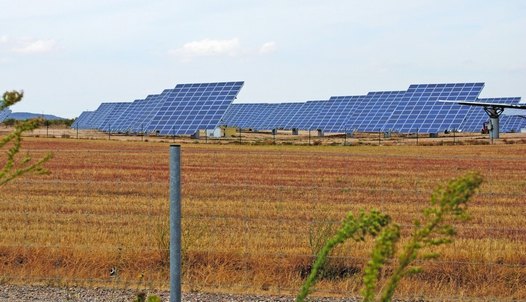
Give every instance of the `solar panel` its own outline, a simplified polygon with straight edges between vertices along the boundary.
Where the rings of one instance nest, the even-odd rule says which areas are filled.
[[[79,116],[72,124],[71,128],[76,129],[88,129],[87,126],[89,121],[92,117],[94,112],[92,111],[83,111]]]
[[[147,126],[160,109],[163,103],[163,98],[170,93],[173,89],[166,89],[160,94],[148,95],[143,103],[141,102],[136,109],[135,113],[130,122],[130,131],[136,133],[144,133]]]
[[[162,99],[162,104],[160,108],[146,127],[147,131],[155,132],[166,135],[184,135],[193,134],[200,129],[214,129],[219,125],[224,114],[231,103],[236,97],[243,85],[243,82],[224,82],[220,83],[179,84]]]
[[[248,129],[246,128],[257,130],[256,125],[258,122],[258,117],[262,115],[266,108],[268,104],[258,103],[246,103],[242,104],[231,104],[223,116],[220,124],[230,127],[243,128]]]
[[[107,116],[113,109],[115,105],[115,103],[101,103],[99,107],[94,111],[91,118],[87,124],[86,125],[86,129],[99,129]]]
[[[475,106],[465,106],[469,108],[468,109],[465,116],[462,121],[459,129],[465,132],[478,132],[483,128],[483,123],[489,121],[489,117],[484,110],[483,107]],[[490,103],[515,104],[519,103],[521,98],[519,97],[502,97],[500,98],[480,98],[476,100],[477,102]],[[506,108],[505,112],[509,110]],[[502,129],[502,123],[501,126]]]
[[[124,102],[120,102],[116,103],[112,103],[114,104],[112,108],[107,115],[102,121],[97,129],[111,132],[112,126],[114,121],[118,119],[120,116],[132,103]]]
[[[275,129],[289,129],[288,126],[289,122],[298,111],[305,103],[294,103],[292,102],[290,103],[269,104],[268,109],[272,108],[266,112],[264,122],[260,124],[261,129],[266,129],[270,130]]]
[[[416,84],[411,85],[400,101],[398,105],[389,118],[384,127],[385,130],[392,130],[407,133],[413,132],[430,133],[436,133],[441,131],[458,129],[464,117],[468,111],[466,107],[457,104],[438,102],[438,100],[452,100],[475,101],[483,88],[485,83],[457,83],[455,84]]]
[[[378,92],[372,92],[368,93],[364,101],[359,104],[361,108],[351,115],[347,128],[365,132],[371,132],[384,131],[384,124],[389,118],[404,95],[406,91],[382,91]]]
[[[318,114],[326,104],[324,103],[330,102],[327,100],[308,101],[301,106],[294,116],[288,121],[287,129],[294,129],[292,128],[303,130],[314,130],[319,129],[313,124]]]
[[[0,111],[0,122],[2,122],[6,120],[12,112],[10,109],[7,108]]]
[[[523,129],[526,128],[526,116],[507,115],[503,114],[500,119],[500,131],[502,132],[506,132],[511,133],[520,132],[522,128]]]
[[[366,96],[333,96],[327,102],[321,103],[322,105],[318,114],[314,118],[311,125],[311,128],[320,129],[327,132],[349,132],[350,128],[348,128],[349,119],[354,117],[353,113],[356,107]]]
[[[138,104],[139,106],[141,102],[145,102],[145,100],[136,100],[133,102],[123,111],[121,115],[114,120],[111,127],[111,131],[114,132],[129,132],[131,123],[132,122],[131,117],[133,115],[137,112]]]

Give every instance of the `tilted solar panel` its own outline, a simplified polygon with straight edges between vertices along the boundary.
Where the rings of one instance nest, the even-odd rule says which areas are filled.
[[[117,102],[119,103],[114,103],[112,110],[110,110],[106,117],[103,119],[98,129],[103,131],[110,132],[111,132],[112,127],[115,120],[117,120],[120,116],[132,103],[126,102]]]
[[[526,113],[525,116],[507,115],[503,114],[500,118],[500,130],[501,132],[505,132],[512,133],[521,132],[521,129],[525,129],[526,127]]]
[[[326,104],[324,104],[330,101],[326,100],[317,101],[317,100],[315,101],[307,101],[304,105],[300,107],[296,114],[290,119],[286,128],[288,129],[311,130],[317,130],[316,125],[314,125],[314,122],[317,117],[319,113]]]
[[[431,133],[436,133],[441,131],[458,129],[463,119],[467,112],[467,107],[456,104],[439,102],[439,100],[452,100],[475,101],[484,87],[484,83],[457,83],[455,84],[416,84],[411,85],[386,123],[383,129],[408,133],[412,132]]]
[[[99,107],[94,111],[91,118],[87,124],[85,129],[100,129],[104,122],[106,118],[111,112],[116,105],[116,103],[101,103]]]
[[[170,93],[173,89],[165,89],[161,94],[157,94],[149,95],[145,98],[145,102],[141,102],[137,107],[133,115],[130,119],[129,126],[130,132],[139,133],[145,133],[147,126],[160,109],[163,103],[163,98]]]
[[[353,118],[353,113],[358,103],[360,103],[366,96],[333,96],[327,102],[321,103],[320,111],[314,117],[310,126],[314,129],[319,129],[328,132],[350,132],[348,127],[349,119]]]
[[[146,131],[167,135],[185,135],[192,134],[201,129],[214,129],[219,125],[224,114],[231,103],[236,97],[243,85],[243,82],[223,82],[217,83],[179,84],[162,99],[162,104],[160,108],[146,127]]]
[[[220,124],[225,126],[232,127],[247,129],[251,129],[258,130],[255,126],[257,125],[260,119],[259,118],[263,113],[267,107],[268,104],[258,103],[246,103],[242,104],[231,104],[223,116],[221,120]]]
[[[83,111],[79,116],[72,124],[71,128],[76,129],[88,129],[88,127],[87,126],[89,121],[92,117],[94,112],[92,111]]]
[[[9,115],[13,112],[9,109],[7,108],[0,111],[0,122],[2,122],[7,119],[8,119]]]
[[[111,127],[111,131],[114,132],[118,132],[122,133],[131,131],[130,130],[131,120],[131,116],[135,114],[137,111],[138,106],[141,102],[145,102],[145,100],[136,100],[130,104],[122,113],[121,115],[114,120]]]
[[[364,101],[360,103],[360,109],[357,109],[355,113],[351,113],[351,118],[349,121],[349,128],[364,132],[373,132],[384,131],[384,123],[387,121],[405,93],[405,91],[381,91],[379,92],[372,92],[368,93]]]

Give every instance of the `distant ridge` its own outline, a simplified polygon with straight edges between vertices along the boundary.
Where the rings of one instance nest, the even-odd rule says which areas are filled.
[[[43,118],[47,120],[61,120],[66,118],[64,118],[47,114],[40,114],[25,112],[12,112],[5,118],[7,119],[24,120],[38,118]]]

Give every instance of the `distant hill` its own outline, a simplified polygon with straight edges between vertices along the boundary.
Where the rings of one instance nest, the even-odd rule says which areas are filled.
[[[24,112],[13,112],[8,115],[6,119],[24,120],[36,118],[42,118],[42,117],[47,120],[61,120],[66,118],[58,117],[53,115],[43,114],[45,115],[32,113]]]

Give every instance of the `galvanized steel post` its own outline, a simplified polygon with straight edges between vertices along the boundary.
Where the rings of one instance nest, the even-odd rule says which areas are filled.
[[[170,298],[169,302],[181,302],[181,172],[180,145],[170,145]]]

